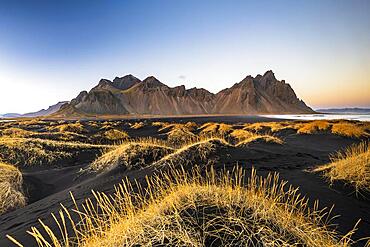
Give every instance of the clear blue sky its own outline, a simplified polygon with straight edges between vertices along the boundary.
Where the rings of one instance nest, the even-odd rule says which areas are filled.
[[[188,87],[198,86],[216,92],[239,81],[249,74],[254,76],[272,68],[278,79],[284,79],[291,84],[300,98],[313,107],[356,106],[370,106],[370,1],[361,0],[279,1],[239,1],[235,0],[183,1],[111,1],[107,0],[71,1],[4,1],[0,0],[0,113],[11,112],[27,112],[46,107],[61,100],[70,100],[83,90],[89,90],[102,78],[110,79],[130,73],[142,79],[152,74],[170,86],[184,84]]]

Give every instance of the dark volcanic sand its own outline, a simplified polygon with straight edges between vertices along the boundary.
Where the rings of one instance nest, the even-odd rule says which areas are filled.
[[[350,189],[340,185],[331,188],[319,175],[306,172],[304,170],[313,166],[327,163],[329,154],[360,141],[354,139],[337,136],[330,134],[298,135],[288,131],[284,131],[279,134],[286,141],[283,145],[263,143],[255,143],[243,148],[225,150],[216,166],[217,169],[230,168],[237,164],[249,169],[253,166],[257,169],[257,174],[265,176],[269,172],[279,172],[282,179],[289,181],[289,184],[300,187],[301,194],[306,195],[312,202],[318,198],[321,208],[335,205],[332,215],[341,215],[332,221],[341,233],[346,233],[351,230],[359,219],[361,220],[353,239],[358,239],[370,236],[370,203],[368,199],[361,199],[350,193]],[[27,193],[30,195],[29,204],[25,207],[0,216],[0,246],[14,246],[5,238],[5,234],[10,234],[26,246],[38,246],[26,232],[32,226],[39,226],[36,220],[41,219],[52,228],[57,229],[49,213],[57,213],[61,203],[67,207],[72,207],[69,192],[71,190],[79,203],[84,199],[91,196],[91,190],[101,191],[109,193],[113,191],[113,186],[121,181],[124,176],[134,179],[143,180],[145,176],[154,172],[152,168],[146,168],[139,170],[126,172],[118,170],[98,176],[86,175],[79,176],[78,170],[85,165],[74,166],[67,163],[63,168],[23,170]],[[209,117],[205,118],[177,118],[165,119],[161,121],[175,121],[181,122],[194,121],[198,123],[211,122],[223,122],[230,123],[263,121],[265,118],[251,117]],[[157,136],[156,129],[152,128],[144,128],[134,131],[139,136]],[[364,242],[356,244],[362,246]],[[159,119],[151,119],[152,122]]]
[[[263,116],[253,115],[250,116],[246,115],[232,115],[228,116],[216,115],[212,115],[208,116],[176,116],[160,117],[162,118],[156,117],[130,118],[114,118],[108,120],[123,120],[126,122],[138,122],[142,121],[153,122],[159,121],[168,122],[172,122],[185,123],[190,121],[194,122],[198,124],[203,124],[209,122],[230,123],[228,124],[239,123],[245,123],[268,122],[273,122],[286,121],[286,119],[271,118]],[[87,118],[86,121],[94,120],[99,121],[105,121],[108,119],[101,119]]]

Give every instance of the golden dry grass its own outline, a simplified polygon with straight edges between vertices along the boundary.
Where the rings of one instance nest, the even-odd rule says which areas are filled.
[[[43,125],[47,125],[50,123],[45,121],[44,121],[38,118],[34,118],[34,119],[27,120],[23,120],[19,121],[19,124],[25,126],[31,126],[38,125],[36,126]]]
[[[49,127],[48,130],[54,132],[62,132],[60,133],[66,132],[70,132],[80,134],[86,133],[86,130],[84,125],[79,122],[74,122],[76,123],[66,123],[54,126]]]
[[[343,181],[352,185],[357,191],[364,190],[370,191],[370,144],[366,142],[363,142],[357,145],[354,145],[348,148],[343,152],[339,152],[331,157],[331,163],[326,165],[320,166],[314,169],[315,172],[323,172],[324,176],[332,183],[335,181]]]
[[[146,125],[145,124],[144,122],[137,122],[135,123],[130,125],[130,128],[133,129],[137,130],[142,128]]]
[[[250,131],[259,132],[263,131],[264,132],[277,132],[286,129],[290,128],[294,128],[294,124],[293,126],[291,122],[260,122],[256,123],[250,124],[245,124],[243,129]]]
[[[19,128],[13,127],[5,129],[0,132],[2,136],[11,137],[16,137],[14,138],[21,137],[29,137],[35,134],[35,132],[30,131]]]
[[[87,125],[91,127],[91,128],[98,129],[102,126],[99,125],[101,124],[95,121],[89,121],[88,120]],[[104,124],[101,125],[104,126]]]
[[[196,130],[198,127],[198,125],[194,122],[188,122],[184,124],[185,127],[192,131]]]
[[[349,246],[351,242],[350,238],[351,232],[345,236],[341,236],[329,228],[327,211],[318,209],[317,202],[313,209],[309,209],[307,200],[299,195],[298,190],[290,186],[285,182],[280,180],[277,174],[271,174],[266,178],[258,177],[253,169],[251,176],[247,177],[245,171],[239,168],[218,174],[212,169],[208,170],[202,177],[200,169],[195,168],[190,172],[186,172],[182,169],[176,169],[148,178],[146,187],[135,192],[131,183],[125,180],[115,188],[116,192],[111,196],[97,192],[93,192],[94,202],[89,199],[80,207],[75,203],[74,213],[80,217],[78,222],[72,219],[70,210],[63,208],[58,215],[52,215],[59,228],[51,229],[40,220],[42,231],[35,227],[28,231],[35,239],[40,247],[81,246],[97,247],[126,246],[282,246],[310,246],[314,247],[343,246]],[[73,234],[66,229],[67,224],[72,225]],[[6,236],[19,246],[23,246],[13,238]]]
[[[230,145],[225,139],[218,137],[212,137],[210,138],[199,138],[197,141],[193,141],[183,145],[182,147],[177,149],[173,152],[165,156],[161,159],[154,163],[153,162],[153,166],[167,166],[169,165],[174,166],[184,166],[190,164],[202,164],[206,165],[211,164],[219,157],[219,153],[218,153],[221,149]]]
[[[367,130],[368,130],[366,124],[362,123],[344,122],[338,122],[332,124],[331,132],[334,134],[350,137],[354,137],[358,138],[364,136],[369,136],[369,133],[368,135]]]
[[[105,153],[94,161],[91,164],[89,168],[94,171],[105,171],[110,170],[119,166],[125,169],[130,169],[134,168],[136,169],[147,166],[163,157],[173,151],[171,147],[164,145],[160,142],[153,141],[150,139],[144,139],[140,140],[134,141],[129,141],[122,144],[118,146],[114,149]]]
[[[161,127],[159,128],[163,127],[164,123],[165,125],[165,122],[161,122],[157,121],[156,122],[152,122],[152,126]]]
[[[84,135],[72,132],[65,131],[61,132],[55,132],[56,128],[52,127],[52,132],[41,132],[31,131],[15,127],[11,127],[5,129],[1,131],[0,132],[1,137],[22,138],[30,138],[49,139],[53,140],[70,141],[86,141],[87,137]]]
[[[192,131],[196,130],[198,126],[196,123],[192,122],[188,122],[184,124],[182,123],[178,123],[160,122],[153,122],[152,125],[153,126],[159,127],[159,131],[162,132],[162,131],[166,131],[174,129],[179,128],[187,129],[188,131]]]
[[[96,145],[83,143],[58,141],[29,138],[0,138],[0,160],[8,162],[17,165],[25,166],[42,165],[48,165],[53,164],[56,162],[70,158],[86,150],[103,150],[112,146],[108,145]]]
[[[236,144],[236,147],[244,146],[249,145],[249,144],[254,142],[261,141],[269,143],[283,144],[285,142],[279,138],[272,135],[263,135],[257,134],[252,136],[251,136],[248,138],[242,140]]]
[[[252,136],[256,135],[255,133],[248,131],[244,129],[237,129],[233,130],[230,134],[230,138],[231,137],[236,140],[239,141],[247,139],[251,137]]]
[[[199,164],[203,164],[207,165],[215,162],[219,159],[221,152],[227,148],[237,147],[247,145],[252,142],[261,140],[267,142],[271,142],[283,144],[283,141],[277,137],[269,135],[262,135],[249,132],[242,130],[235,130],[230,134],[237,140],[234,145],[225,139],[224,135],[197,136],[195,135],[180,142],[173,142],[170,137],[165,141],[151,138],[145,139],[146,138],[133,139],[125,141],[114,149],[107,152],[98,158],[90,165],[90,169],[96,171],[103,171],[110,170],[119,166],[126,169],[137,168],[148,166],[154,166],[156,167],[172,165],[179,166],[177,165]],[[165,131],[170,130],[167,134],[175,129],[182,129],[184,125],[170,124],[166,125],[161,129]]]
[[[252,131],[256,133],[278,132],[287,129],[291,129],[296,130],[298,134],[313,134],[317,133],[321,131],[343,136],[350,137],[358,138],[366,136],[369,136],[370,128],[370,124],[367,122],[350,121],[338,120],[334,121],[322,120],[316,120],[312,121],[300,121],[278,122],[264,122],[249,124],[245,124],[243,129],[248,131]]]
[[[268,134],[259,134],[243,129],[234,129],[230,134],[230,136],[234,139],[236,144],[234,145],[237,147],[247,145],[250,143],[257,141],[271,142],[274,143],[281,144],[285,143],[279,138],[275,136]]]
[[[111,130],[104,131],[102,135],[100,136],[104,139],[106,139],[112,141],[116,141],[126,139],[130,136],[125,131],[114,129],[109,129]]]
[[[59,141],[66,141],[70,142],[74,141],[79,142],[88,142],[88,138],[89,139],[86,135],[82,134],[75,133],[71,132],[35,132],[35,133],[29,136],[29,138],[40,139],[52,140]]]
[[[196,139],[196,135],[192,132],[196,130],[197,126],[194,122],[188,122],[184,124],[178,123],[177,123],[155,122],[151,125],[159,127],[159,132],[164,132],[167,136],[167,140],[173,144],[174,145],[180,145],[191,141]]]
[[[311,134],[316,133],[319,131],[325,131],[329,129],[330,128],[330,124],[328,121],[322,120],[315,120],[317,121],[312,121],[305,123],[300,124],[296,124],[295,126],[297,129],[297,133],[300,134]]]
[[[43,127],[48,126],[52,123],[51,122],[43,121],[39,119],[35,118],[37,119],[23,120],[19,120],[12,122],[9,123],[9,125],[23,129],[38,129]]]
[[[223,135],[228,133],[232,131],[233,128],[232,125],[221,123],[215,123],[209,122],[211,123],[206,123],[199,127],[200,133],[200,135],[206,135],[219,134]]]
[[[96,127],[100,127],[101,130],[109,130],[113,128],[114,128],[114,126],[112,122],[105,121],[102,123],[95,123],[96,125]]]
[[[15,209],[21,207],[25,206],[26,202],[26,199],[23,193],[22,186],[23,181],[22,174],[15,166],[7,164],[0,162],[0,215],[7,212]]]
[[[174,128],[167,133],[167,140],[172,143],[180,145],[187,142],[195,139],[196,137],[196,135],[185,128]]]

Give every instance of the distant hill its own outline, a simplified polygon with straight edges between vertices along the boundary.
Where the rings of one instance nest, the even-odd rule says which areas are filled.
[[[70,103],[63,106],[59,111],[51,115],[62,117],[74,116],[97,115],[147,114],[160,115],[210,114],[265,114],[314,113],[314,111],[298,98],[292,88],[284,80],[280,81],[276,79],[272,71],[268,71],[263,75],[257,75],[256,77],[248,76],[238,83],[235,84],[230,88],[225,89],[216,94],[211,93],[205,89],[197,88],[186,89],[184,85],[171,88],[164,84],[154,77],[151,76],[142,81],[132,75],[127,75],[121,78],[117,77],[112,81],[105,79],[101,79],[97,86],[89,91],[83,91],[74,99]]]
[[[62,105],[69,103],[68,101],[61,101],[63,102],[58,102],[58,103],[48,107],[47,109],[43,109],[36,112],[27,113],[25,114],[11,113],[3,114],[2,117],[6,118],[10,118],[29,117],[35,117],[48,116],[56,112],[60,109]]]
[[[326,109],[318,109],[316,110],[317,112],[326,113],[345,114],[370,114],[370,108],[330,108]]]
[[[12,118],[19,117],[23,114],[13,113],[8,113],[1,115],[1,117],[6,118]]]

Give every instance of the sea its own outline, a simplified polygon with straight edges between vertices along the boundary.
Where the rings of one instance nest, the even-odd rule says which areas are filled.
[[[366,121],[370,121],[370,114],[294,114],[290,115],[260,115],[258,116],[265,117],[274,118],[292,120],[336,120],[340,119],[351,120]]]

